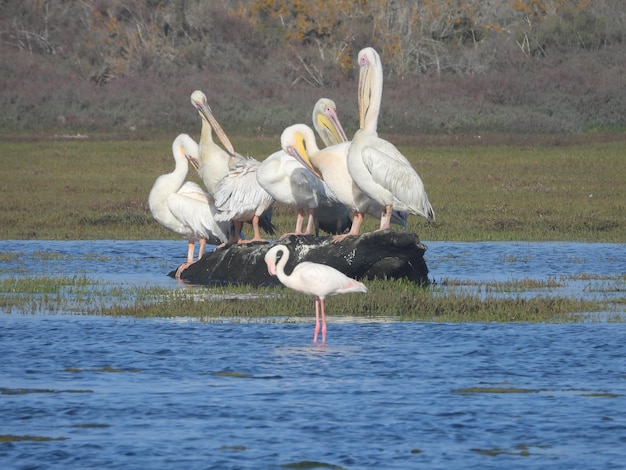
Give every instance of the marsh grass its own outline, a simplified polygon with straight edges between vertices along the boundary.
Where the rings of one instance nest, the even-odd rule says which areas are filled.
[[[267,321],[274,322],[309,321],[314,317],[314,306],[311,298],[281,287],[252,288],[245,286],[201,287],[172,289],[128,286],[105,282],[93,281],[78,277],[54,277],[8,278],[0,281],[0,310],[9,313],[37,314],[44,313],[119,316],[142,318],[169,318],[178,317],[195,318],[205,321]],[[611,312],[608,321],[623,321],[612,302],[587,300],[565,297],[541,297],[523,298],[519,296],[504,298],[489,295],[481,296],[445,290],[440,287],[421,288],[410,282],[399,280],[376,280],[368,282],[369,293],[331,297],[326,301],[329,317],[343,317],[405,321],[478,322],[541,322],[554,323],[596,320],[590,313],[597,312]],[[606,321],[606,317],[597,316],[597,320]]]
[[[396,142],[421,176],[436,213],[437,221],[429,226],[422,217],[410,216],[408,229],[424,240],[476,241],[489,240],[566,240],[620,242],[626,241],[626,187],[623,183],[626,166],[623,141],[568,143],[541,142],[528,135],[526,142],[507,145],[489,140],[453,145],[451,139],[444,145],[421,145],[418,138],[389,139]],[[0,239],[177,239],[154,221],[148,209],[147,198],[153,182],[159,175],[172,170],[171,142],[178,132],[157,135],[145,140],[109,140],[101,136],[79,140],[40,139],[3,141],[0,163]],[[238,151],[262,159],[279,148],[278,137],[231,137]],[[280,234],[292,230],[295,218],[291,209],[276,205],[273,219]],[[379,221],[367,216],[363,231],[376,229]],[[199,182],[196,174],[189,177]]]

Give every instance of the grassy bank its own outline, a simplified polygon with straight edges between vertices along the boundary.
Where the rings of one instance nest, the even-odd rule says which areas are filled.
[[[94,281],[81,275],[70,277],[7,277],[0,280],[0,311],[9,313],[129,316],[139,318],[167,318],[180,317],[195,318],[205,321],[223,321],[240,322],[261,321],[284,322],[311,321],[314,317],[313,302],[311,298],[285,288],[213,287],[201,289],[181,289],[132,287],[105,282]],[[412,283],[400,280],[392,281],[375,280],[367,282],[369,291],[366,295],[349,295],[333,297],[328,303],[330,318],[345,317],[399,321],[479,322],[524,322],[561,323],[585,321],[624,322],[622,305],[618,302],[540,296],[529,298],[513,294],[507,297],[491,294],[480,296],[440,287],[418,288]],[[511,289],[509,285],[504,283],[490,286],[496,291]],[[624,277],[613,280],[623,286]],[[515,290],[521,294],[523,290],[518,286]]]
[[[445,142],[431,142],[426,139],[402,137],[394,140],[421,175],[438,219],[432,226],[416,216],[409,217],[409,228],[425,240],[569,240],[619,242],[626,240],[626,186],[623,182],[626,166],[624,136],[593,140],[568,142],[566,138],[541,140],[530,136],[516,139],[514,143],[503,143],[503,138],[473,137],[447,137]],[[2,154],[0,161],[0,239],[169,239],[176,238],[153,221],[147,205],[147,196],[156,177],[172,170],[171,142],[177,133],[163,133],[146,139],[115,139],[91,137],[82,139],[42,138],[3,139],[0,143]],[[278,148],[278,137],[253,138],[232,136],[237,150],[262,159]],[[295,219],[291,210],[276,206],[274,220],[280,232],[291,230]],[[378,220],[368,217],[364,229],[369,230],[377,227]]]

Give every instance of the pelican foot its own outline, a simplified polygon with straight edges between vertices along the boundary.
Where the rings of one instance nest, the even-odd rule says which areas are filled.
[[[348,237],[357,235],[347,234],[342,234],[333,236],[331,242],[335,244],[341,242]]]
[[[182,272],[188,268],[193,263],[187,262],[185,262],[178,267],[176,271],[175,276],[176,279],[180,279]]]

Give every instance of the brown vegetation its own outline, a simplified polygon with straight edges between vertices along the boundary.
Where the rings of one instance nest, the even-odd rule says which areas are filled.
[[[60,132],[142,133],[159,130],[192,132],[199,127],[198,117],[189,103],[189,94],[198,87],[206,92],[214,111],[228,132],[251,135],[275,135],[294,121],[309,121],[312,104],[322,95],[335,99],[348,131],[356,127],[356,89],[354,60],[359,49],[369,44],[380,51],[387,69],[380,128],[383,133],[573,133],[619,131],[626,129],[626,42],[624,36],[626,17],[621,0],[420,0],[346,0],[331,2],[316,0],[224,0],[220,2],[145,0],[69,1],[27,0],[20,2],[0,1],[0,131],[5,135],[17,132]]]

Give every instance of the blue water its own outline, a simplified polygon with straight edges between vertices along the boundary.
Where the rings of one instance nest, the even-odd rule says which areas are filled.
[[[136,469],[283,468],[426,468],[623,469],[626,453],[626,323],[531,324],[451,324],[340,319],[329,317],[328,346],[312,344],[312,323],[209,323],[192,320],[109,318],[73,315],[26,315],[0,313],[0,463],[2,468],[57,469],[112,468]],[[433,279],[508,280],[533,276],[621,275],[626,272],[624,245],[584,244],[466,244],[428,243],[427,261]],[[80,272],[92,277],[132,284],[183,287],[166,275],[185,255],[185,242],[2,242],[0,252],[19,254],[2,263],[0,275],[65,275]],[[591,296],[601,288],[586,288],[575,292]]]

